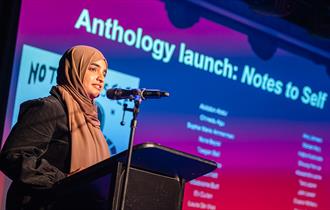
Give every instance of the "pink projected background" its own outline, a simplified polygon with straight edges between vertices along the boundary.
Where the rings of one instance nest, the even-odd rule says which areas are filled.
[[[325,105],[317,107],[310,100],[305,104],[301,98],[311,96],[302,90],[309,87],[317,96],[317,104],[323,101],[317,94],[330,94],[329,80],[322,66],[284,50],[278,49],[275,55],[267,61],[258,58],[251,49],[246,35],[231,28],[204,18],[191,27],[183,29],[176,28],[169,20],[164,2],[156,0],[127,1],[104,0],[100,1],[46,1],[22,1],[14,65],[14,73],[11,84],[10,98],[5,125],[4,140],[12,127],[14,109],[20,72],[23,46],[27,45],[61,55],[67,48],[77,44],[91,45],[99,49],[105,54],[111,69],[140,78],[140,87],[165,89],[171,93],[171,97],[157,101],[147,101],[142,104],[138,127],[136,133],[135,143],[150,141],[218,162],[218,169],[211,173],[187,184],[184,196],[183,209],[239,210],[243,209],[258,210],[301,210],[306,209],[325,210],[330,209],[330,203],[327,197],[330,193],[330,132],[330,115],[329,102],[325,99]],[[91,27],[95,18],[105,21],[110,18],[126,30],[130,29],[135,33],[139,27],[143,29],[143,34],[175,46],[174,51],[167,62],[154,58],[152,52],[114,40],[99,35],[97,29],[94,34],[88,31],[85,26],[75,27],[84,10],[88,11]],[[189,64],[188,52],[181,48],[182,43],[193,52],[217,59],[227,64],[228,69],[235,66],[238,70],[234,72],[235,77],[226,76],[218,72],[199,68],[196,64]],[[258,74],[282,83],[282,92],[278,94],[258,87],[258,77],[252,85],[247,82],[247,65],[254,68]],[[291,82],[300,89],[300,97],[296,99],[285,97],[286,85]],[[127,139],[114,140],[113,143],[119,152],[120,145],[127,145]],[[181,54],[185,52],[185,62],[180,61]],[[105,121],[105,123],[115,124],[120,122]],[[165,50],[162,58],[166,57]]]

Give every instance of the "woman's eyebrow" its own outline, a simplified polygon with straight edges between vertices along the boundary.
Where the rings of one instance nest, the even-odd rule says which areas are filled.
[[[102,67],[98,64],[96,63],[92,63],[89,65],[94,65],[98,67]]]
[[[89,65],[93,65],[99,68],[101,68],[101,65],[100,65],[96,63],[92,63]],[[102,70],[107,73],[108,70],[106,69]]]

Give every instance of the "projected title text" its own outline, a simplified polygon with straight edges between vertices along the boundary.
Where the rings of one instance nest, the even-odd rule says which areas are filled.
[[[230,62],[229,58],[218,59],[192,50],[187,47],[185,43],[181,42],[179,48],[178,62],[227,79],[237,80],[244,84],[278,95],[284,95],[285,97],[294,101],[299,100],[304,104],[320,109],[324,108],[328,95],[325,91],[314,91],[310,86],[306,86],[300,88],[290,81],[285,83],[278,79],[272,78],[268,73],[262,74],[258,73],[255,67],[247,65],[244,66],[243,71],[240,77],[236,76],[240,73],[238,67]],[[101,37],[127,45],[151,53],[152,58],[166,63],[170,62],[177,47],[175,44],[159,39],[143,33],[143,29],[140,27],[135,30],[127,29],[120,25],[118,20],[109,18],[105,20],[98,18],[91,18],[88,9],[83,9],[78,18],[74,26],[77,30],[83,28],[89,33],[95,34]]]

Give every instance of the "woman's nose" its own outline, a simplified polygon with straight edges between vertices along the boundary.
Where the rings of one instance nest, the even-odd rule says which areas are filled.
[[[97,79],[98,81],[103,82],[104,82],[104,77],[103,72],[99,72]]]

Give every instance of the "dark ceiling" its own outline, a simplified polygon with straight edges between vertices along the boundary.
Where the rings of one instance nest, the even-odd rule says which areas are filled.
[[[314,61],[315,63],[325,65],[330,76],[330,1],[322,0],[162,0],[165,4],[169,18],[174,25],[179,28],[186,28],[191,27],[198,22],[200,18],[205,18],[216,23],[226,26],[247,35],[250,43],[251,47],[258,56],[265,60],[270,59],[275,52],[277,48],[281,48]]]
[[[244,0],[249,7],[255,12],[265,16],[272,16],[286,21],[299,26],[303,28],[311,34],[318,36],[321,38],[330,39],[330,1],[320,0]]]

